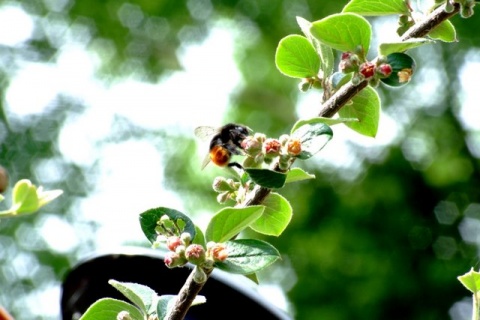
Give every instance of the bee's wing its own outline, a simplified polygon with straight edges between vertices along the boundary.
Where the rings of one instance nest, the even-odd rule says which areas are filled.
[[[203,170],[208,164],[211,161],[210,154],[206,154],[206,155],[203,161],[201,166],[201,170]]]
[[[214,135],[214,134],[218,132],[218,129],[210,126],[200,126],[196,128],[195,128],[194,132],[195,136],[201,139],[202,140],[206,140]]]

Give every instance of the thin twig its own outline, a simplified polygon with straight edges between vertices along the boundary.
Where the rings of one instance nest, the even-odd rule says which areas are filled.
[[[412,27],[401,37],[401,41],[405,41],[412,38],[422,38],[442,22],[458,13],[460,9],[459,5],[455,3],[453,12],[449,13],[445,12],[445,5],[441,6],[428,15],[425,19],[417,23]],[[354,86],[351,82],[345,85],[322,104],[319,116],[326,117],[331,117],[335,114],[350,100],[363,89],[368,85],[368,81],[364,81]],[[179,294],[174,307],[173,312],[169,315],[168,320],[183,320],[195,297],[202,288],[204,284],[198,284],[193,279],[193,270],[191,274],[187,279]],[[261,204],[271,191],[270,189],[258,186],[252,190],[245,201],[237,206],[242,207]]]

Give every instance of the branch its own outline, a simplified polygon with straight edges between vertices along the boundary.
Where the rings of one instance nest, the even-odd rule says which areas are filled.
[[[412,26],[401,38],[402,42],[412,38],[418,38],[423,37],[442,22],[453,16],[459,12],[460,6],[456,2],[453,12],[449,13],[445,12],[445,4],[439,7],[421,21]],[[319,116],[326,117],[331,117],[335,114],[350,100],[363,89],[368,85],[368,81],[364,81],[354,86],[351,82],[345,85],[322,104]],[[205,283],[199,284],[193,281],[194,270],[192,272],[181,290],[175,304],[174,310],[168,318],[170,320],[183,320],[192,302]],[[246,200],[237,206],[242,207],[261,204],[271,191],[272,189],[256,186],[249,194]]]

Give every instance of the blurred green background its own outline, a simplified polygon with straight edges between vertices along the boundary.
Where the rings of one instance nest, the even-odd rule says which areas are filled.
[[[47,189],[62,188],[65,194],[35,215],[0,221],[0,303],[18,319],[58,319],[61,281],[70,268],[84,257],[97,250],[107,251],[119,245],[149,246],[138,225],[138,213],[155,206],[168,206],[192,215],[199,223],[220,208],[210,187],[213,178],[226,172],[211,166],[200,172],[200,165],[207,147],[194,139],[193,130],[196,126],[240,122],[273,138],[287,132],[297,119],[318,114],[321,92],[299,93],[296,80],[284,77],[274,67],[274,53],[279,40],[290,33],[301,34],[294,17],[300,16],[312,21],[340,11],[348,1],[278,0],[99,1],[33,0],[28,1],[0,1],[0,83],[2,119],[0,126],[0,164],[8,170],[11,183],[26,177]],[[470,19],[453,18],[459,42],[447,44],[437,43],[410,51],[419,68],[410,85],[394,90],[379,86],[384,107],[377,139],[361,137],[341,126],[334,126],[334,139],[312,160],[299,164],[318,178],[286,187],[281,193],[290,200],[295,213],[291,225],[280,238],[265,238],[280,250],[284,259],[260,277],[264,283],[279,285],[286,295],[288,312],[296,319],[469,319],[469,294],[455,278],[478,265],[480,225],[480,117],[478,110],[480,62],[479,14]],[[390,39],[396,28],[395,19],[374,18],[375,43]]]

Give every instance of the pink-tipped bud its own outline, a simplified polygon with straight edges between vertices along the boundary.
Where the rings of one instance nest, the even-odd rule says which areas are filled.
[[[205,250],[202,245],[196,244],[191,244],[186,248],[185,252],[185,256],[188,261],[196,265],[198,265],[204,262],[205,260],[206,252],[205,254]]]
[[[165,254],[164,261],[165,265],[169,268],[172,268],[182,266],[186,264],[187,262],[187,260],[183,257],[177,253],[173,252],[168,252]]]
[[[208,255],[215,261],[223,262],[224,261],[228,258],[228,254],[225,243],[211,243],[208,247]]]
[[[179,245],[183,245],[183,244],[180,237],[176,236],[171,236],[167,238],[167,243],[166,241],[167,248],[171,251],[176,251],[176,250]]]

